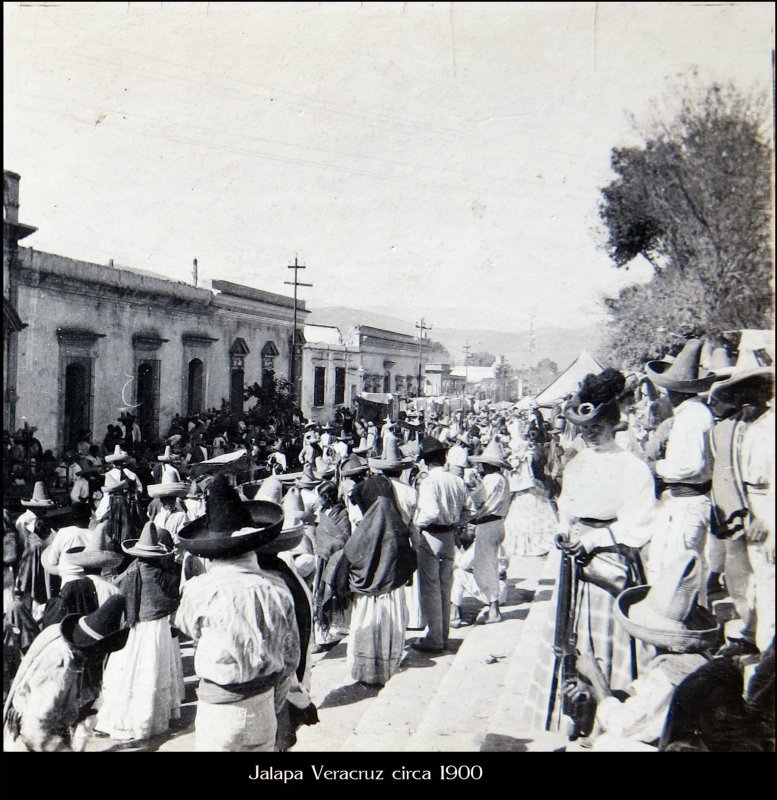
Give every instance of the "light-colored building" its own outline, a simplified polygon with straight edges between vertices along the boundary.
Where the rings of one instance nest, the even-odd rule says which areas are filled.
[[[331,420],[336,408],[346,406],[353,409],[356,398],[364,394],[391,394],[395,400],[401,401],[417,395],[419,368],[419,340],[413,336],[365,325],[357,325],[345,330],[325,325],[306,325],[304,331],[306,343],[303,349],[303,387],[301,407],[306,417],[318,421]]]
[[[91,430],[94,442],[102,440],[108,424],[114,424],[124,410],[135,414],[145,441],[165,434],[175,413],[187,415],[228,402],[234,411],[243,411],[243,388],[254,383],[262,384],[270,375],[289,377],[294,310],[293,299],[224,281],[214,281],[205,289],[128,268],[100,265],[16,246],[16,239],[35,230],[18,224],[18,176],[5,172],[7,207],[4,211],[4,284],[12,290],[4,300],[5,332],[14,327],[13,348],[4,349],[4,376],[7,390],[3,408],[6,429],[16,427],[23,416],[35,427],[43,447],[58,451],[75,446],[82,430]],[[298,365],[304,337],[298,322]],[[305,302],[298,302],[298,321],[306,315]],[[17,194],[8,191],[9,177],[16,180]]]

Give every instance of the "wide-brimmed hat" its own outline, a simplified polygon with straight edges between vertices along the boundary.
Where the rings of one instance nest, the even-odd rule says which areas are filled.
[[[319,426],[318,425],[317,423],[313,421],[309,421],[304,425],[304,429],[307,431],[315,429]]]
[[[275,554],[292,550],[299,545],[305,534],[305,527],[302,522],[292,523],[287,528],[284,520],[284,526],[278,536],[266,543],[256,548],[255,552],[259,555],[266,555]]]
[[[757,367],[736,371],[729,377],[713,384],[710,390],[710,402],[717,400],[733,405],[738,405],[754,401],[765,401],[774,395],[775,372],[773,367]]]
[[[423,437],[420,447],[419,456],[421,458],[438,453],[445,452],[449,449],[447,445],[441,442],[434,437],[428,435]]]
[[[689,394],[697,394],[707,390],[716,378],[714,373],[704,370],[700,366],[700,358],[703,345],[703,341],[698,339],[689,339],[673,361],[663,360],[649,361],[645,368],[645,373],[653,383],[672,391]]]
[[[21,500],[22,505],[29,508],[43,508],[52,507],[55,505],[49,496],[47,488],[44,482],[39,481],[34,484],[33,496],[28,500]]]
[[[151,484],[147,486],[147,492],[150,498],[176,497],[186,497],[190,490],[190,485],[183,481],[175,481],[170,473],[163,472],[160,484]]]
[[[108,598],[96,611],[88,615],[71,614],[65,617],[60,624],[60,630],[63,637],[71,646],[83,651],[97,651],[107,653],[122,649],[126,643],[130,629],[122,627],[122,619],[125,609],[125,600],[123,595],[117,594]]]
[[[467,447],[470,445],[470,435],[468,431],[458,433],[456,437],[456,441],[463,445]]]
[[[84,546],[80,546],[70,548],[64,552],[67,557],[69,563],[84,570],[98,571],[114,569],[119,566],[124,559],[122,554],[114,551],[108,550],[89,549]]]
[[[354,447],[352,452],[356,454],[367,452],[371,449],[368,445],[366,437],[362,437],[358,446]]]
[[[736,367],[735,362],[725,347],[719,347],[714,349],[706,366],[709,372],[715,373],[717,380],[723,380],[736,372]]]
[[[105,457],[105,461],[109,463],[115,463],[127,461],[131,460],[131,456],[125,451],[123,449],[120,444],[115,445],[114,453]]]
[[[178,444],[183,438],[181,434],[174,434],[169,436],[166,441],[171,445]]]
[[[339,441],[348,442],[352,441],[352,435],[344,430],[336,437]]]
[[[149,521],[144,526],[139,539],[131,539],[127,540],[121,544],[122,550],[129,555],[140,558],[163,558],[171,554],[173,550],[160,543],[157,528],[153,522]]]
[[[303,501],[298,487],[292,486],[282,499],[283,525],[288,528],[302,523],[306,513]]]
[[[314,477],[320,480],[325,480],[331,478],[336,473],[336,464],[330,461],[326,461],[323,457],[317,457],[314,471],[313,472]]]
[[[612,399],[603,403],[595,404],[588,402],[584,402],[580,403],[578,398],[575,398],[565,410],[564,415],[566,419],[576,425],[580,425],[592,422],[617,408],[617,399]]]
[[[170,445],[167,445],[163,454],[159,456],[157,456],[157,460],[161,462],[169,462],[176,461],[180,460],[180,456],[173,453]]]
[[[303,468],[302,475],[297,478],[295,485],[304,489],[311,489],[316,487],[323,480],[314,476],[312,464],[306,463]]]
[[[279,504],[281,504],[283,495],[283,484],[276,476],[272,475],[263,480],[254,496],[255,500],[263,500]]]
[[[322,426],[321,426],[320,430],[323,431],[328,431],[326,432],[333,430],[333,428],[327,421],[327,423]]]
[[[383,452],[380,459],[374,458],[369,458],[368,463],[369,467],[380,471],[404,469],[412,463],[412,458],[402,456],[400,452],[396,437],[390,435],[385,442]]]
[[[341,477],[351,477],[366,473],[368,470],[368,465],[367,460],[362,458],[355,454],[351,454],[341,465],[340,470]]]
[[[714,616],[697,603],[703,577],[702,563],[698,554],[687,550],[669,563],[652,584],[634,587],[626,590],[618,596],[615,606],[615,617],[631,636],[653,645],[674,651],[702,650],[714,646],[719,634],[719,626]]]
[[[232,558],[252,551],[274,539],[280,532],[283,520],[283,512],[280,506],[260,500],[243,502],[224,476],[219,474],[211,483],[205,493],[206,514],[179,529],[179,543],[187,551],[204,558]],[[263,516],[261,524],[253,522],[261,512]]]
[[[496,440],[492,439],[480,455],[470,456],[470,461],[474,463],[483,463],[504,469],[511,470],[512,466],[503,456],[501,448]]]

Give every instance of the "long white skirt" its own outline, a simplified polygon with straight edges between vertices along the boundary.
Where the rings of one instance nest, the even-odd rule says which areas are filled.
[[[404,586],[391,592],[376,596],[358,595],[353,604],[347,655],[348,665],[355,680],[373,684],[385,684],[398,669],[404,653],[404,636],[408,621]]]
[[[504,521],[506,535],[504,545],[506,552],[512,556],[542,556],[548,552],[552,544],[553,537],[558,527],[557,517],[543,490],[534,488],[513,494],[509,511]]]
[[[164,617],[156,620],[137,622],[130,631],[126,646],[110,655],[104,670],[102,691],[95,729],[119,740],[143,739],[166,732],[169,728],[169,721],[180,717],[180,707],[184,698],[184,685],[182,663],[178,638],[172,638],[169,617]]]

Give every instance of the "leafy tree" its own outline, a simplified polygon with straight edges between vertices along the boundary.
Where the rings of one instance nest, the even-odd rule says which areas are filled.
[[[249,424],[263,426],[271,422],[283,421],[288,422],[291,418],[295,406],[293,394],[293,385],[288,381],[281,378],[275,378],[273,372],[267,372],[261,386],[257,382],[244,389],[244,401],[255,398],[257,402],[245,413]]]
[[[495,360],[495,355],[487,351],[477,351],[469,354],[469,358],[468,363],[473,366],[492,366]]]
[[[425,361],[432,363],[451,363],[451,355],[445,346],[441,343],[437,341],[429,339],[424,339],[423,350]]]
[[[771,221],[771,150],[766,133],[767,121],[762,100],[742,96],[734,87],[714,85],[700,92],[696,89],[686,96],[672,121],[654,121],[642,147],[613,148],[611,163],[617,178],[602,190],[600,216],[608,232],[607,250],[616,267],[626,267],[640,254],[652,264],[654,275],[649,283],[630,287],[604,302],[611,316],[609,352],[619,361],[634,365],[676,348],[683,336],[719,333],[730,329],[771,327],[772,292]]]

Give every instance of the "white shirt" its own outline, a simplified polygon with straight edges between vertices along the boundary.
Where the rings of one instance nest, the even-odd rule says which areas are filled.
[[[411,526],[418,502],[418,491],[413,487],[403,482],[399,479],[391,477],[390,480],[394,489],[395,498],[403,521],[406,525]]]
[[[773,535],[775,530],[775,491],[774,482],[775,472],[774,453],[775,419],[774,409],[772,408],[759,417],[747,427],[742,441],[741,462],[742,479],[745,483],[748,501],[753,515],[765,523]]]
[[[440,465],[431,468],[425,479],[420,482],[418,503],[415,520],[417,527],[422,530],[431,525],[452,526],[466,521],[472,513],[473,507],[464,480],[447,471]]]
[[[51,543],[44,551],[41,557],[42,562],[47,571],[60,575],[62,585],[83,576],[83,569],[79,567],[74,567],[67,564],[67,559],[60,569],[60,562],[63,554],[69,549],[76,547],[89,547],[89,549],[97,549],[96,544],[100,534],[93,530],[72,526],[68,526],[60,529],[55,535]]]
[[[682,483],[701,484],[711,480],[712,470],[712,461],[708,434],[714,425],[714,418],[708,407],[698,398],[694,397],[681,403],[674,411],[674,422],[667,442],[665,458],[655,463],[656,473],[668,483]]]
[[[618,449],[603,451],[588,446],[573,457],[565,468],[562,491],[558,501],[560,529],[567,532],[580,517],[600,520],[617,519],[610,527],[617,541],[632,547],[641,547],[651,538],[656,506],[654,480],[649,468],[645,463],[632,454]],[[588,530],[581,538],[587,551],[597,546],[610,546],[612,542],[606,528]]]
[[[511,496],[508,482],[502,474],[498,473],[491,473],[486,475],[482,479],[482,483],[485,490],[485,499],[483,504],[476,510],[476,517],[480,518],[493,515],[503,518],[507,515],[510,506]]]

